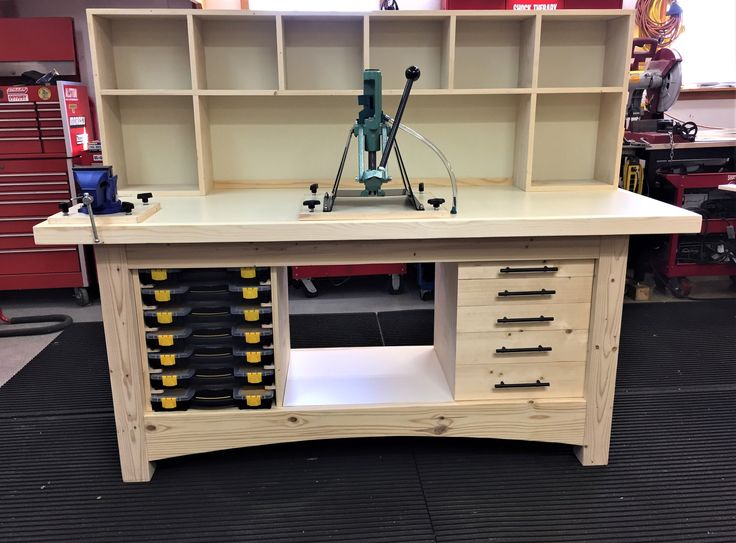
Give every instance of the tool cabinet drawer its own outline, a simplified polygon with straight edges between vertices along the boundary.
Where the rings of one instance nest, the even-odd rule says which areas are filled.
[[[40,201],[48,201],[54,203],[57,207],[58,212],[58,202],[69,199],[71,196],[68,186],[57,189],[37,189],[31,186],[29,190],[5,190],[10,187],[0,185],[0,202],[24,202],[37,203]]]
[[[0,182],[16,182],[25,180],[37,176],[44,179],[50,175],[68,177],[67,164],[65,159],[35,159],[0,159]]]
[[[33,234],[31,233],[24,233],[20,234],[0,234],[0,250],[17,249],[40,249],[45,250],[54,249],[69,248],[69,246],[49,245],[40,246],[35,244]]]
[[[455,388],[455,400],[462,400],[544,398],[579,398],[583,396],[585,373],[585,363],[581,361],[561,361],[546,363],[524,362],[491,362],[483,364],[462,366],[457,368]]]
[[[590,303],[571,303],[569,304],[547,304],[543,305],[535,304],[497,304],[485,306],[462,306],[457,308],[457,331],[461,333],[514,331],[515,330],[574,330],[587,329],[589,325],[590,313]]]
[[[457,338],[457,365],[472,364],[481,364],[493,361],[502,361],[517,362],[526,361],[542,363],[554,361],[586,361],[588,330],[556,330],[534,331],[522,331],[479,333],[458,333]]]
[[[0,250],[0,271],[3,275],[78,272],[80,268],[79,255],[76,248],[58,250],[37,249],[27,250]]]
[[[36,137],[24,135],[14,137],[7,134],[0,133],[0,154],[33,154],[43,152],[41,141]]]
[[[32,217],[30,218],[12,218],[0,219],[0,235],[11,234],[19,234],[32,233],[34,226],[39,223],[45,220],[46,217]]]
[[[582,259],[580,260],[545,260],[529,261],[461,263],[458,268],[458,279],[506,279],[540,277],[592,277],[594,272],[594,259]]]
[[[571,303],[590,303],[592,294],[592,277],[548,277],[499,279],[466,279],[458,281],[458,306],[481,306],[495,304],[528,304]]]
[[[39,216],[44,218],[59,212],[58,201],[24,201],[20,202],[10,201],[0,201],[0,218],[20,217],[34,217]]]

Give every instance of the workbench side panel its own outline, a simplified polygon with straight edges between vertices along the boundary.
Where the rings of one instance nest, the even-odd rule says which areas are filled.
[[[454,398],[456,357],[458,268],[456,263],[435,263],[434,331],[434,347],[441,367]]]
[[[140,299],[140,292],[136,290],[133,274],[128,267],[124,246],[95,246],[95,252],[112,393],[120,461],[123,480],[127,482],[145,482],[151,479],[155,466],[149,462],[147,456],[144,426],[144,416],[148,400],[145,381],[147,374],[141,355],[144,349],[142,333],[143,325],[136,301]]]
[[[576,448],[576,454],[583,465],[604,465],[608,463],[612,416],[623,303],[628,245],[628,236],[614,236],[601,239],[600,257],[597,263],[593,286],[592,306],[584,394],[587,404],[587,411],[585,427],[585,442],[583,446]]]
[[[284,398],[289,367],[291,349],[288,295],[288,269],[284,266],[271,268],[273,325],[274,329],[274,360],[276,376],[276,406],[282,406]]]
[[[467,401],[455,403],[424,405],[399,405],[376,407],[335,406],[328,408],[300,409],[275,409],[260,411],[216,410],[171,413],[152,413],[146,417],[148,457],[153,460],[238,447],[321,439],[394,436],[463,437],[493,438],[578,444],[582,442],[585,417],[585,401],[571,399],[567,400],[521,400],[505,402],[483,402]]]

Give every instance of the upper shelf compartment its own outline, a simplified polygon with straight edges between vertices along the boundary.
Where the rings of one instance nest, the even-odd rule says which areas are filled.
[[[283,16],[283,29],[285,84],[286,90],[341,90],[362,88],[363,50],[363,17],[359,16],[308,16]]]
[[[376,15],[370,17],[369,25],[370,31],[369,67],[382,70],[383,88],[387,90],[403,89],[406,80],[405,69],[413,64],[421,69],[420,79],[415,83],[414,88],[423,89],[449,89],[450,72],[451,30],[451,20],[449,16],[426,16],[414,18],[405,16],[397,17]]]
[[[93,52],[97,57],[95,64],[105,68],[98,70],[100,87],[102,91],[115,89],[128,90],[163,89],[180,90],[192,88],[189,54],[187,23],[186,16],[127,16],[94,17],[94,26]]]
[[[218,90],[278,90],[276,16],[231,17],[198,16],[193,18],[194,26],[193,38],[197,72],[196,80],[199,89]]]
[[[505,17],[501,19],[457,16],[455,38],[455,64],[454,89],[506,88],[530,88],[532,84],[535,41],[536,17],[532,15],[517,18]]]
[[[539,88],[552,87],[623,87],[626,79],[628,64],[626,57],[631,40],[628,15],[618,16],[579,18],[570,18],[564,15],[542,17],[538,83]]]

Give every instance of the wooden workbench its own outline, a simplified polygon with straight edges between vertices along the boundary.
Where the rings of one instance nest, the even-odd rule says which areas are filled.
[[[95,246],[122,470],[125,481],[145,481],[151,477],[156,459],[229,448],[299,440],[367,436],[467,436],[572,443],[583,465],[607,464],[629,234],[699,231],[700,216],[632,193],[619,190],[566,193],[533,193],[509,187],[468,187],[462,190],[458,216],[428,220],[298,221],[299,190],[226,190],[202,197],[157,199],[162,209],[143,222],[99,226],[101,243]],[[277,404],[271,410],[241,411],[233,408],[165,413],[152,411],[137,269],[253,265],[272,267]],[[437,262],[434,347],[307,350],[290,349],[286,265],[368,262]],[[92,243],[89,225],[43,223],[34,228],[37,243]],[[504,333],[510,346],[523,331],[522,345],[560,341],[560,351],[498,362],[492,351]],[[547,379],[553,384],[545,389],[494,390],[491,364],[505,369],[509,381],[517,371]],[[505,285],[537,287],[551,281],[558,286],[559,299],[504,300],[492,290]],[[558,313],[558,323],[545,328],[517,325],[509,332],[495,324],[497,315]],[[538,265],[542,262],[560,267],[555,277],[498,278],[498,266]]]

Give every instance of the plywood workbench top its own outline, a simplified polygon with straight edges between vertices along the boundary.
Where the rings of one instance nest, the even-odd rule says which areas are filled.
[[[223,190],[201,197],[164,197],[155,199],[161,204],[161,210],[148,219],[138,224],[98,225],[102,244],[123,244],[304,241],[478,238],[503,238],[533,236],[586,236],[670,233],[692,233],[700,231],[701,217],[694,213],[620,189],[546,193],[526,192],[511,186],[494,187],[460,187],[457,215],[447,218],[422,218],[433,211],[417,212],[416,219],[387,219],[300,221],[298,217],[307,190],[287,189],[255,189]],[[36,242],[40,244],[92,244],[92,233],[89,225],[69,224],[51,224],[46,220],[33,228]],[[449,190],[442,188],[432,192],[449,200]],[[336,208],[346,209],[351,204],[338,202]]]

